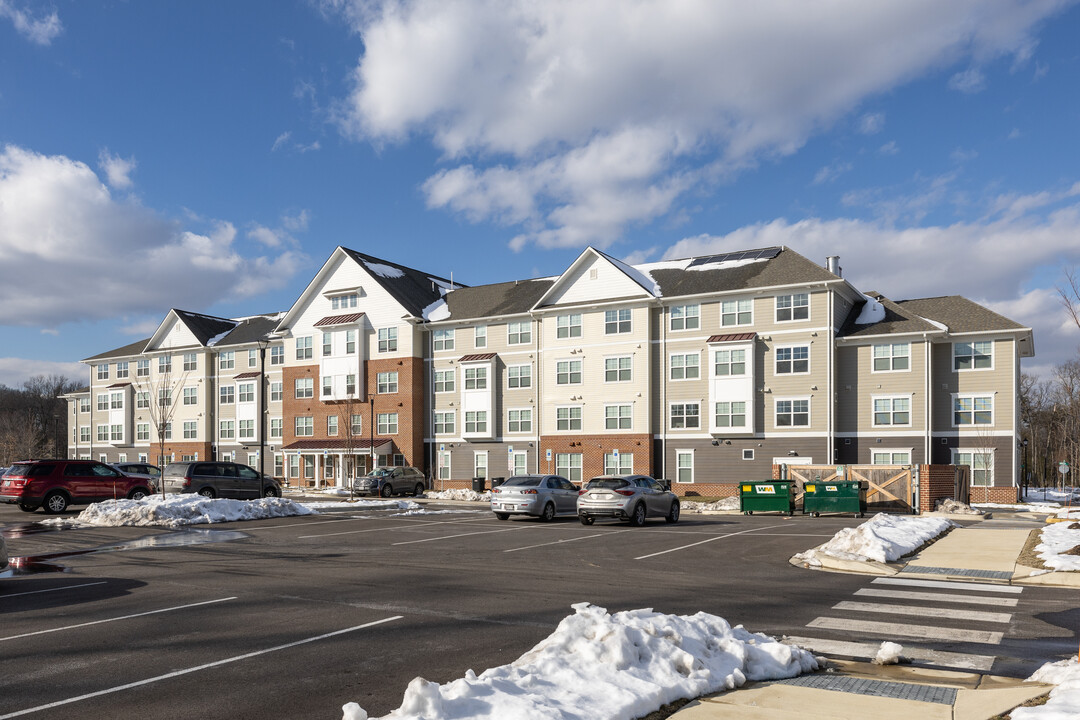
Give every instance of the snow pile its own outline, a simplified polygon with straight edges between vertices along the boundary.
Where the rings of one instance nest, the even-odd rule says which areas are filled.
[[[557,720],[641,717],[670,702],[743,686],[744,682],[789,678],[819,667],[811,653],[729,624],[722,618],[702,612],[692,616],[665,615],[644,609],[609,614],[606,609],[587,603],[573,604],[576,613],[565,618],[551,635],[511,664],[489,669],[478,676],[470,669],[463,678],[443,685],[416,678],[409,684],[400,707],[384,719],[438,720],[528,718],[532,720]],[[367,720],[367,713],[354,702],[343,706],[344,720]]]
[[[903,660],[901,653],[903,649],[901,645],[887,641],[883,641],[875,657],[872,662],[878,665],[886,665],[897,664]]]
[[[1059,488],[1049,487],[1047,488],[1028,488],[1025,494],[1024,499],[1029,502],[1063,503],[1080,502],[1080,489],[1072,487],[1067,487]]]
[[[1065,507],[1056,512],[1055,517],[1059,519],[1065,519],[1080,520],[1080,507]]]
[[[1075,656],[1070,659],[1045,664],[1026,680],[1033,682],[1039,682],[1057,685],[1050,693],[1050,699],[1045,705],[1034,707],[1022,707],[1012,710],[1010,714],[1012,720],[1074,720],[1080,716],[1080,660]]]
[[[843,528],[828,542],[806,552],[795,555],[796,559],[813,566],[821,566],[819,555],[826,555],[844,560],[889,562],[894,561],[918,548],[927,541],[942,534],[956,524],[946,518],[902,516],[880,514],[855,528]]]
[[[981,509],[1006,509],[1021,512],[1046,513],[1054,513],[1058,511],[1059,506],[1055,504],[1036,503],[1028,504],[979,503],[971,503],[971,507]]]
[[[863,297],[866,298],[866,302],[854,323],[858,325],[865,325],[878,323],[885,319],[885,310],[883,305],[877,300],[864,294]]]
[[[425,498],[437,500],[449,500],[479,502],[489,502],[491,498],[490,492],[478,493],[470,489],[455,488],[442,491],[425,493]]]
[[[1041,535],[1041,541],[1035,548],[1035,552],[1046,566],[1059,571],[1080,571],[1080,555],[1069,553],[1080,546],[1080,528],[1072,528],[1077,523],[1053,523],[1044,528]]]
[[[738,497],[727,497],[710,503],[704,503],[684,500],[681,506],[682,512],[701,513],[719,511],[738,511],[740,507],[740,501]]]
[[[305,507],[316,510],[333,509],[386,509],[415,510],[421,507],[418,503],[411,501],[383,500],[363,500],[358,499],[351,501],[324,501],[306,502],[300,503]]]
[[[983,511],[972,507],[969,505],[955,500],[951,498],[945,498],[935,502],[935,511],[950,514],[983,515]]]
[[[159,495],[137,500],[112,500],[91,504],[74,519],[80,524],[107,527],[130,526],[159,526],[174,527],[186,525],[218,523],[314,514],[319,513],[301,504],[284,498],[265,498],[254,500],[211,499],[196,495],[172,495],[163,500]]]

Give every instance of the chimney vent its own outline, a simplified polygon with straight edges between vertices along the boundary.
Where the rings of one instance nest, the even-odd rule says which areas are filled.
[[[839,263],[839,255],[827,256],[826,270],[839,277],[842,277],[842,269]]]

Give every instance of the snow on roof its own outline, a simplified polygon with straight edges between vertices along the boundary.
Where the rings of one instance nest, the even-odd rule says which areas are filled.
[[[449,319],[451,314],[448,306],[445,300],[440,298],[423,309],[421,316],[425,321],[439,321]]]
[[[942,323],[923,316],[916,316],[920,319],[946,332],[950,332],[948,326]]]
[[[215,336],[206,341],[206,347],[212,347],[235,329],[235,326],[232,326]]]
[[[858,325],[865,325],[878,323],[885,319],[885,308],[879,301],[867,295],[863,294],[866,302],[854,323]]]
[[[604,256],[623,272],[653,295],[657,297],[661,296],[661,290],[659,285],[647,271],[640,270],[639,268],[628,264],[609,255]]]
[[[399,278],[404,276],[404,270],[381,263],[376,263],[364,260],[364,264],[370,271],[384,278]]]

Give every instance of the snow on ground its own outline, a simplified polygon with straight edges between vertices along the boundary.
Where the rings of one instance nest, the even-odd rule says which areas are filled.
[[[770,637],[731,626],[724,618],[700,612],[692,616],[665,615],[644,609],[609,614],[605,608],[580,602],[549,637],[509,665],[491,668],[478,675],[469,669],[464,678],[441,685],[417,677],[409,684],[400,707],[383,718],[387,720],[443,720],[525,718],[532,720],[610,719],[642,717],[669,702],[742,686],[745,682],[789,678],[819,667],[810,652],[783,644]],[[343,720],[368,720],[368,714],[355,702],[343,706]]]
[[[955,500],[951,498],[945,498],[935,502],[935,511],[952,514],[984,515],[983,511],[961,502]]]
[[[417,505],[416,509],[410,509],[404,512],[396,513],[392,513],[389,517],[410,516],[453,514],[459,515],[464,514],[481,514],[488,515],[490,511],[473,510],[469,509],[453,510],[431,510],[425,509],[421,506]]]
[[[1060,509],[1060,505],[1037,502],[1036,503],[1024,504],[981,503],[971,503],[971,507],[984,510],[989,509],[1006,509],[1019,512],[1054,513]]]
[[[265,498],[254,500],[211,499],[196,495],[171,495],[164,499],[157,495],[139,500],[111,500],[92,504],[80,513],[73,521],[79,524],[108,527],[127,526],[161,526],[174,527],[186,525],[229,522],[290,516],[317,514],[314,510],[292,500],[281,498]],[[43,524],[71,524],[71,519],[43,520]]]
[[[345,500],[333,501],[307,501],[299,503],[304,506],[315,510],[334,509],[389,509],[412,510],[422,507],[417,503],[410,500],[372,500],[357,499],[350,501]]]
[[[464,489],[456,488],[442,491],[430,492],[425,493],[425,498],[439,500],[471,501],[476,502],[490,502],[491,497],[490,492],[478,493],[470,489]]]
[[[872,660],[873,664],[882,665],[886,665],[897,664],[903,660],[902,654],[903,648],[900,644],[884,641],[881,645],[874,659]]]
[[[1080,488],[1068,487],[1061,488],[1028,488],[1024,498],[1027,502],[1067,503],[1069,502],[1076,503],[1080,502]]]
[[[942,534],[956,524],[945,518],[931,517],[898,516],[883,513],[856,527],[841,529],[829,542],[793,557],[812,566],[821,566],[817,555],[826,555],[845,560],[891,562],[916,549],[929,540]]]
[[[681,505],[681,509],[683,513],[700,513],[716,511],[738,511],[740,507],[740,499],[737,497],[727,497],[710,503],[706,503],[691,501],[684,499]]]
[[[1062,508],[1055,513],[1055,518],[1064,519],[1080,520],[1080,507],[1065,507],[1067,508]]]
[[[1072,528],[1078,523],[1070,523],[1063,522],[1050,524],[1042,530],[1041,541],[1034,550],[1045,565],[1059,571],[1080,571],[1080,555],[1063,554],[1080,546],[1080,527]]]
[[[1075,656],[1069,659],[1046,664],[1029,677],[1029,681],[1048,683],[1057,685],[1050,693],[1050,699],[1045,705],[1033,707],[1023,707],[1012,710],[1009,716],[1014,720],[1074,720],[1080,716],[1080,660]]]

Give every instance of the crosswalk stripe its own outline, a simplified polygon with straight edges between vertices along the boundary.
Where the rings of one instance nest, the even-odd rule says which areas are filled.
[[[883,603],[869,603],[850,601],[843,601],[833,606],[834,610],[847,610],[863,612],[871,612],[921,617],[980,622],[1007,623],[1011,622],[1012,614],[949,608],[940,608],[913,606]]]
[[[904,645],[901,656],[917,662],[955,668],[989,672],[995,660],[993,656],[945,652],[931,649]],[[861,658],[875,658],[881,644],[861,643],[795,636],[786,636],[783,641],[788,644],[793,644],[820,654]]]
[[[895,590],[868,588],[857,590],[855,595],[864,596],[912,600],[999,606],[1004,607],[1015,607],[1019,600],[1015,598],[981,597],[981,596]]]
[[[921,580],[902,578],[875,578],[871,583],[878,584],[885,584],[944,589],[965,590],[977,592],[992,592],[1018,594],[1023,593],[1023,588],[1017,586],[997,585],[977,583],[942,581]]]
[[[1003,632],[992,632],[958,628],[942,628],[931,626],[871,621],[862,621],[845,618],[819,617],[807,624],[807,627],[822,628],[855,632],[873,633],[886,639],[898,636],[921,639],[940,640],[986,644],[999,644],[1003,637]]]

